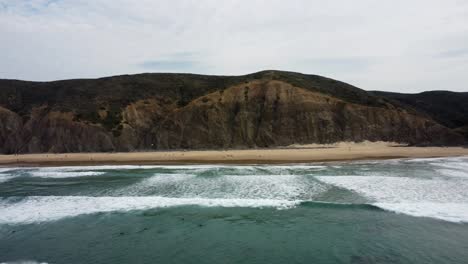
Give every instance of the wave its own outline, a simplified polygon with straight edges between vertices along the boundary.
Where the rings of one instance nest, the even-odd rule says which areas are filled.
[[[424,162],[422,163],[432,162],[436,163],[455,162],[464,162],[468,161],[468,156],[454,156],[450,157],[443,157],[423,158],[405,158],[400,160],[407,162],[419,163]]]
[[[0,222],[5,224],[30,223],[52,221],[67,217],[71,217],[86,214],[91,214],[104,212],[123,211],[142,210],[180,206],[188,206],[193,205],[205,207],[250,207],[254,208],[271,207],[282,209],[293,207],[300,203],[300,201],[261,199],[216,199],[194,198],[175,198],[148,196],[149,197],[100,197],[78,196],[31,196],[17,201],[11,201],[15,198],[3,199],[0,203]]]
[[[285,169],[289,170],[294,169],[314,169],[319,170],[328,168],[328,166],[321,165],[305,164],[281,165],[199,165],[193,164],[195,165],[103,165],[81,166],[71,166],[49,167],[29,167],[29,169],[34,169],[42,171],[79,171],[122,170],[152,169],[186,170],[199,170],[220,169],[224,168],[244,170],[243,169],[251,170],[254,169]]]
[[[212,198],[243,199],[267,199],[290,200],[311,200],[316,196],[328,190],[327,186],[310,177],[299,175],[221,175],[206,177],[201,177],[194,174],[179,174],[156,174],[137,183],[117,190],[113,190],[108,193],[111,196],[160,196],[185,198],[189,197]]]
[[[301,205],[315,208],[319,207],[320,208],[356,209],[369,210],[386,211],[418,217],[425,217],[457,223],[468,223],[468,203],[433,203],[429,202],[407,203],[366,203],[362,204],[344,203],[316,202],[312,201],[301,202]]]
[[[424,217],[437,219],[457,223],[468,222],[468,203],[432,203],[428,202],[408,203],[365,203],[361,204],[347,203],[333,203],[327,202],[307,201],[300,204],[304,206],[316,208],[338,208],[372,210],[381,210],[418,217]]]
[[[460,171],[461,172],[465,172],[463,173],[468,174],[468,161],[464,162],[456,162],[438,163],[431,163],[431,165],[441,167],[447,169]]]
[[[76,177],[93,176],[97,176],[105,174],[105,172],[87,171],[67,171],[63,172],[55,171],[33,171],[28,173],[33,177],[48,178],[65,178]]]
[[[21,168],[15,167],[0,167],[0,183],[8,181],[13,178],[17,177],[18,176],[14,174],[15,170],[19,169]]]
[[[70,171],[89,170],[116,170],[139,169],[144,169],[167,168],[175,169],[198,168],[212,168],[223,167],[223,165],[91,165],[87,166],[68,166],[46,167],[33,167],[37,169],[48,170],[66,170]]]
[[[252,165],[244,166],[214,165],[117,165],[62,167],[21,168],[17,170],[12,168],[0,168],[0,183],[15,177],[23,177],[60,178],[107,175],[121,175],[125,177],[125,181],[98,187],[95,192],[88,192],[86,196],[35,196],[23,198],[8,198],[0,199],[0,223],[27,223],[47,221],[84,214],[91,214],[101,212],[124,211],[188,205],[231,207],[263,207],[290,208],[299,205],[305,207],[350,208],[372,210],[385,210],[415,216],[430,217],[455,222],[468,222],[468,184],[465,158],[446,158],[442,159],[424,159],[425,163],[409,160],[398,161],[395,165],[387,163],[383,166],[366,164],[362,166],[357,164],[348,167],[346,163],[323,165]],[[35,195],[63,194],[62,190],[55,192],[55,185],[45,192],[34,190]],[[30,186],[15,187],[27,194]],[[135,173],[125,173],[125,170],[142,169]],[[81,178],[76,181],[87,183],[87,178]],[[126,179],[142,173],[133,180]]]
[[[167,166],[153,165],[93,165],[91,166],[69,166],[47,167],[29,167],[30,169],[34,169],[42,171],[85,171],[106,170],[125,170],[146,169],[150,169],[166,167]]]
[[[38,170],[22,169],[28,173],[24,174],[13,171],[7,171],[10,173],[0,173],[0,183],[5,182],[17,177],[30,175],[31,177],[46,178],[67,178],[76,177],[93,176],[97,176],[105,174],[107,172],[91,171],[66,171],[68,170],[63,171],[53,170],[48,168],[46,169]]]
[[[449,160],[456,160],[460,158],[458,157],[434,157],[432,158],[407,158],[399,159],[399,160],[407,162],[412,162],[416,163],[425,162],[436,162],[441,161],[443,162]]]
[[[132,211],[185,206],[218,207],[238,207],[287,209],[294,208],[298,206],[318,208],[326,208],[372,210],[384,210],[419,217],[428,217],[453,222],[468,222],[468,204],[454,203],[373,203],[368,204],[338,203],[315,201],[256,199],[217,199],[195,198],[179,198],[157,197],[153,196],[147,197],[99,197],[77,196],[33,196],[16,201],[12,198],[0,200],[0,224],[28,224],[59,220],[65,218],[89,214]]]
[[[5,182],[15,177],[15,176],[10,174],[4,173],[0,173],[0,183]]]
[[[13,171],[18,169],[22,169],[18,167],[0,167],[0,173],[8,172]]]
[[[468,181],[462,180],[431,179],[402,177],[376,176],[317,176],[316,178],[321,182],[352,191],[366,197],[370,202],[385,203],[416,203],[423,202],[446,203],[468,203]]]
[[[468,178],[468,171],[462,171],[455,169],[438,169],[437,172],[444,176],[451,177],[464,178]]]
[[[375,203],[374,205],[388,211],[409,215],[417,217],[426,217],[438,219],[451,222],[455,222],[459,223],[464,222],[468,222],[468,203],[444,203],[424,202],[410,203]]]
[[[468,188],[468,181],[464,180],[429,179],[402,177],[366,176],[323,176],[315,178],[325,183],[333,185],[337,187],[352,191],[368,199],[370,204],[392,212],[401,213],[413,216],[434,218],[454,222],[468,222],[468,194],[466,191]]]
[[[302,201],[301,203],[300,201],[300,206],[314,208],[321,208],[342,209],[354,209],[373,210],[380,211],[385,210],[373,204],[361,203],[345,203],[337,202],[315,201]]]
[[[32,260],[16,260],[18,261],[4,262],[0,262],[0,264],[49,264],[46,262],[40,262]]]

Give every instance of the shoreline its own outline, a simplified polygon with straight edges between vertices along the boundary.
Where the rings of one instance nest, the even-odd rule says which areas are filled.
[[[109,153],[74,153],[52,154],[48,153],[12,155],[0,155],[0,166],[55,166],[120,164],[137,165],[148,165],[152,164],[159,165],[165,164],[170,165],[195,164],[271,164],[304,163],[361,160],[376,160],[406,158],[429,158],[459,156],[468,156],[468,148],[460,147],[417,147],[397,146],[387,143],[340,143],[333,145],[325,145],[321,147],[311,147],[307,146],[290,148],[231,150],[213,150],[179,151],[135,152]]]

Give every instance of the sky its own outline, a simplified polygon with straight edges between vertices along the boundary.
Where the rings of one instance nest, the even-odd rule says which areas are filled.
[[[239,75],[271,69],[317,74],[347,82],[366,90],[379,90],[412,93],[428,90],[468,91],[468,0],[225,0],[0,0],[0,78],[42,81],[76,78],[90,78],[147,72],[183,72],[220,75]]]

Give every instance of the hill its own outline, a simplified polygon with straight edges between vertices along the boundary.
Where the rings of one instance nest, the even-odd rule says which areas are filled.
[[[373,92],[374,95],[384,97],[391,100],[395,103],[399,104],[403,107],[410,108],[435,120],[445,126],[453,129],[463,134],[467,140],[468,138],[468,92],[435,91],[428,91],[423,93],[413,94],[409,94],[385,92]]]
[[[450,112],[445,115],[433,115],[421,108],[390,95],[377,92],[368,92],[348,84],[321,76],[279,71],[264,71],[242,76],[208,76],[204,75],[159,73],[116,76],[97,79],[83,79],[48,82],[32,82],[13,80],[0,80],[0,153],[138,151],[168,149],[203,149],[273,147],[293,144],[324,143],[347,141],[377,140],[403,142],[415,145],[464,145],[463,131],[455,130],[449,122]],[[445,102],[440,102],[443,111]]]

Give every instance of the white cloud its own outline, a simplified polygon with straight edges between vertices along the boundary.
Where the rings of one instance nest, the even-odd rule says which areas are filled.
[[[388,90],[408,92],[436,89],[467,91],[468,75],[468,2],[453,0],[381,0],[337,0],[325,1],[311,0],[271,1],[209,0],[189,1],[119,0],[0,0],[0,57],[0,78],[10,78],[34,80],[47,80],[101,76],[152,71],[192,72],[206,74],[243,74],[266,69],[290,70],[323,75],[345,81],[368,90]]]

